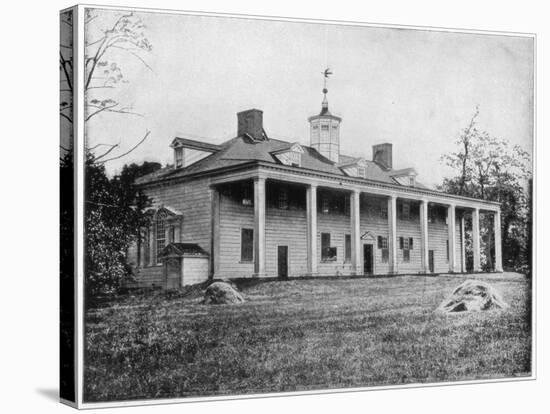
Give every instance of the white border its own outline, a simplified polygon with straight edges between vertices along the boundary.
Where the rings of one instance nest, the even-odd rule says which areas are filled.
[[[75,198],[77,217],[76,240],[77,238],[76,308],[75,344],[77,357],[76,372],[76,408],[85,409],[159,405],[200,402],[267,398],[387,390],[450,386],[457,385],[484,384],[537,380],[537,331],[536,327],[537,291],[536,241],[537,237],[536,219],[537,185],[536,161],[537,147],[536,143],[537,131],[537,38],[536,33],[496,31],[393,24],[385,24],[338,20],[309,19],[274,16],[267,16],[149,8],[108,6],[95,4],[79,4],[73,9],[77,18],[72,21],[76,24],[75,55],[74,72],[77,91],[74,101],[76,118],[75,133],[75,167],[77,179]],[[84,252],[83,248],[84,238],[84,166],[85,159],[84,148],[85,131],[84,126],[84,98],[83,89],[84,69],[82,63],[84,59],[84,13],[86,8],[93,8],[109,10],[129,10],[146,13],[157,13],[261,20],[294,22],[382,28],[394,28],[414,30],[522,37],[532,38],[534,42],[533,125],[533,189],[532,214],[533,218],[532,289],[532,339],[531,376],[511,378],[446,382],[348,388],[276,393],[231,395],[210,397],[198,397],[120,401],[89,403],[83,402],[84,316]],[[59,400],[66,404],[75,407],[73,403],[63,400]]]

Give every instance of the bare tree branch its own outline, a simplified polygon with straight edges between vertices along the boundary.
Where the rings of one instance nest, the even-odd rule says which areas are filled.
[[[105,164],[104,163],[121,158],[126,155],[132,152],[133,151],[140,145],[145,141],[150,134],[150,131],[147,131],[143,138],[139,141],[136,145],[126,152],[118,156],[105,160],[104,160],[99,163]]]
[[[116,148],[120,145],[118,144],[113,144],[107,151],[99,156],[95,157],[94,156],[94,160],[97,162],[100,159],[104,157],[114,150]]]

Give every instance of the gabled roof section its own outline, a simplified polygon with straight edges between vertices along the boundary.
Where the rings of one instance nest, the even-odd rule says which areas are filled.
[[[173,148],[180,147],[193,149],[210,152],[216,152],[221,149],[220,145],[212,144],[201,141],[184,138],[176,137],[169,146]]]
[[[289,143],[289,145],[285,147],[271,152],[271,153],[275,155],[290,151],[295,152],[297,152],[302,154],[305,152],[303,148],[298,142],[293,142],[295,143]]]
[[[159,259],[167,258],[172,257],[180,257],[186,255],[199,256],[203,256],[207,257],[208,253],[201,248],[198,244],[190,243],[171,243],[164,247],[159,254]]]

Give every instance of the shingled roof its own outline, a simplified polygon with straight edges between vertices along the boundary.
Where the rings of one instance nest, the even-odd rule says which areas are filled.
[[[281,164],[274,153],[292,146],[293,142],[270,138],[264,141],[254,140],[244,134],[229,140],[217,146],[216,152],[184,168],[166,167],[137,179],[135,184],[142,185],[166,179],[179,178],[194,174],[213,171],[227,167],[246,164],[257,161],[277,164]],[[302,155],[300,167],[292,167],[331,174],[345,176],[347,175],[334,163],[309,146],[301,145],[304,151]],[[392,170],[388,171],[382,168],[375,162],[366,160],[366,179],[393,184],[398,182],[392,178]],[[359,158],[344,155],[340,155],[340,161],[347,163]]]

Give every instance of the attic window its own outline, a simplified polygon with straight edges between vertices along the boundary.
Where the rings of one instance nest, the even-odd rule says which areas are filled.
[[[357,175],[358,177],[365,178],[366,176],[366,169],[363,167],[357,167]]]
[[[180,168],[183,167],[183,148],[179,147],[181,148],[175,148],[175,166],[176,168]]]
[[[321,129],[325,131],[328,131],[329,127],[328,125],[321,125]]]
[[[409,186],[415,186],[415,177],[414,175],[410,175],[409,178]]]
[[[299,167],[301,163],[301,155],[299,152],[295,151],[290,151],[288,154],[289,163],[292,167],[293,166]]]

